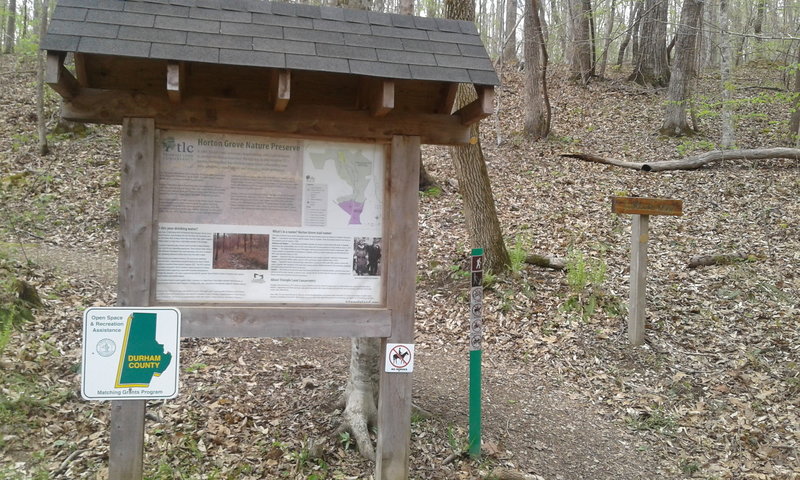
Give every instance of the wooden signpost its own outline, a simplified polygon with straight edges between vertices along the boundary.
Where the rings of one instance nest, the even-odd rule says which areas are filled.
[[[628,326],[628,339],[633,346],[644,344],[645,309],[646,303],[647,249],[649,238],[649,215],[667,215],[678,216],[682,215],[682,201],[673,199],[634,197],[612,197],[612,212],[619,214],[632,214],[631,258],[630,275],[630,294]]]
[[[48,32],[40,44],[47,52],[46,82],[63,97],[62,116],[72,122],[122,124],[122,158],[118,306],[175,306],[181,311],[181,335],[191,337],[381,337],[383,344],[413,346],[420,144],[458,145],[470,142],[470,126],[491,114],[494,87],[500,83],[474,23],[317,6],[249,0],[222,3],[197,0],[58,0]],[[375,479],[406,480],[409,473],[411,366],[380,373]],[[142,479],[145,401],[111,401],[110,480]],[[458,84],[473,84],[479,99],[457,110],[454,106]],[[397,356],[413,355],[412,347],[397,351]],[[74,71],[64,66],[67,58],[74,59]]]

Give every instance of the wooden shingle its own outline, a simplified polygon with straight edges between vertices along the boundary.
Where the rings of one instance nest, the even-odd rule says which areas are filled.
[[[121,123],[125,117],[154,117],[157,128],[180,128],[246,132],[270,132],[290,135],[389,140],[396,135],[420,136],[422,143],[458,144],[470,142],[469,126],[492,113],[493,88],[500,83],[474,23],[445,19],[425,18],[319,6],[251,0],[58,0],[49,29],[40,46],[48,52],[46,82],[65,99],[61,114],[69,120],[93,123]],[[478,99],[456,111],[454,101],[458,84],[474,84]],[[70,53],[75,68],[65,67]]]
[[[425,73],[419,79],[449,81],[455,77],[461,79],[478,78],[487,85],[497,86],[499,82],[474,24],[460,21],[377,13],[300,4],[272,3],[254,0],[58,0],[51,25],[40,47],[47,50],[236,65],[246,64],[249,55],[254,66],[291,65],[291,69],[333,71],[386,78],[404,79],[417,70]],[[292,52],[293,58],[278,58]]]

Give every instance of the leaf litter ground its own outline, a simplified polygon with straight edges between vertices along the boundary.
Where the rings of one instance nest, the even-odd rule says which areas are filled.
[[[495,279],[486,292],[484,359],[484,457],[476,462],[452,454],[463,452],[467,435],[467,240],[458,191],[446,149],[425,147],[423,160],[441,188],[421,194],[414,402],[432,415],[413,418],[411,473],[417,479],[480,479],[495,466],[510,467],[549,479],[764,478],[790,479],[800,477],[800,383],[798,313],[800,290],[800,169],[795,161],[726,162],[696,171],[650,174],[560,158],[558,154],[577,151],[633,160],[667,160],[710,149],[718,135],[718,81],[712,74],[697,82],[701,135],[683,140],[656,136],[664,93],[643,89],[618,79],[592,82],[586,89],[569,85],[558,70],[550,78],[555,128],[549,140],[532,144],[522,136],[522,76],[505,74],[497,116],[483,123],[482,142],[507,243],[533,253],[585,259],[590,269],[605,268],[602,283],[578,290],[564,273],[527,266]],[[119,128],[93,126],[85,136],[53,136],[53,154],[42,159],[36,154],[33,77],[27,64],[5,55],[1,62],[5,93],[0,100],[0,192],[2,196],[2,267],[36,285],[46,304],[0,356],[0,478],[106,478],[109,405],[79,399],[80,317],[86,306],[114,304],[119,174]],[[338,402],[347,373],[349,342],[342,339],[184,339],[180,398],[148,405],[145,464],[146,478],[270,478],[325,479],[370,478],[373,466],[359,457],[347,438],[333,435],[339,420]],[[631,349],[625,338],[630,217],[610,214],[611,195],[635,195],[683,199],[684,217],[651,217],[646,345]],[[779,95],[755,88],[737,90],[738,141],[741,148],[778,146],[790,111]],[[685,266],[692,255],[744,253],[750,261],[695,269]],[[779,77],[766,69],[750,68],[739,71],[738,85],[784,87]],[[599,302],[595,311],[578,310],[594,297]],[[58,109],[51,93],[48,111]]]

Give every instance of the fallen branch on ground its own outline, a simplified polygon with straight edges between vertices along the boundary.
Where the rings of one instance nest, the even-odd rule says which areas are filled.
[[[550,256],[546,256],[534,254],[530,254],[525,259],[525,263],[545,268],[548,268],[558,270],[566,270],[566,260],[563,258]]]
[[[753,258],[749,255],[740,253],[734,254],[712,255],[704,255],[691,257],[688,264],[688,268],[695,268],[703,266],[722,265],[728,265],[743,262]]]
[[[702,167],[709,163],[725,160],[758,160],[782,158],[800,160],[800,149],[781,147],[771,148],[721,151],[717,150],[675,160],[669,160],[650,163],[625,161],[611,158],[605,158],[590,154],[562,154],[561,157],[574,158],[586,161],[645,171],[691,170]]]

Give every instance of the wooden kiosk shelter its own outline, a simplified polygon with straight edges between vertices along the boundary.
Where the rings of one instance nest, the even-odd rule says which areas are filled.
[[[122,163],[118,300],[119,306],[177,306],[182,312],[182,336],[277,337],[286,336],[381,337],[384,343],[413,343],[420,143],[459,145],[469,142],[469,126],[492,113],[493,87],[500,83],[474,24],[468,22],[253,0],[58,0],[48,31],[40,46],[47,51],[46,82],[64,98],[62,117],[76,122],[122,124]],[[204,161],[231,145],[290,145],[279,148],[305,152],[306,142],[368,146],[383,166],[380,233],[383,255],[373,297],[366,301],[269,298],[173,295],[162,293],[167,262],[160,263],[168,238],[163,232],[171,208],[163,199],[176,190],[198,188],[185,179],[192,169],[181,170],[183,180],[175,182],[175,172],[165,170],[166,161],[206,147]],[[411,390],[410,374],[381,373],[376,478],[388,480],[408,479]],[[145,400],[112,401],[110,475],[111,479],[141,479]],[[475,85],[477,100],[453,113],[457,87],[462,83]],[[305,212],[308,178],[297,175],[297,212]],[[270,209],[272,187],[257,186],[250,200]],[[228,196],[208,193],[200,196],[205,209]],[[282,230],[270,230],[270,263]],[[273,263],[255,278],[278,275]],[[250,186],[260,170],[249,162]],[[313,225],[303,216],[294,233]],[[216,223],[249,223],[248,219]]]

